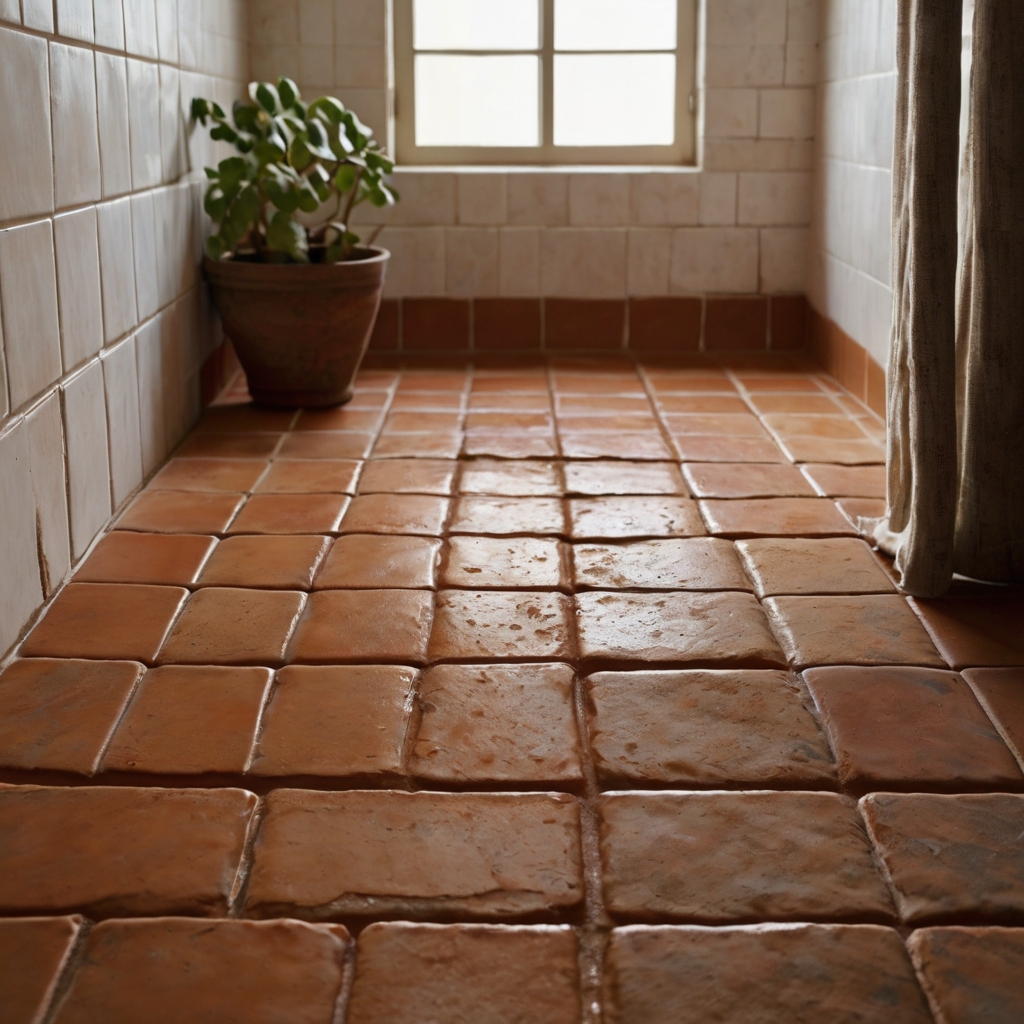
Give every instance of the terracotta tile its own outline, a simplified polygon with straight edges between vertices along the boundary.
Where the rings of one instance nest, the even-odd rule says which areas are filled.
[[[244,494],[207,494],[152,490],[141,493],[116,522],[117,529],[167,533],[201,533],[216,534],[223,533],[245,500]]]
[[[478,459],[463,464],[459,487],[460,493],[467,494],[521,496],[559,496],[563,493],[558,464],[548,462],[524,461],[497,461]]]
[[[256,796],[243,790],[140,789],[127,787],[83,787],[55,788],[20,786],[0,789],[0,827],[6,838],[0,861],[0,906],[6,914],[78,911],[94,916],[184,914],[199,916],[223,916],[227,911],[249,821],[256,805]]]
[[[10,664],[0,676],[0,765],[7,768],[59,770],[90,774],[96,770],[98,760],[111,733],[143,672],[143,666],[134,662],[34,659],[21,659]]]
[[[702,299],[689,297],[660,297],[642,298],[634,297],[629,299],[629,349],[642,355],[658,353],[673,354],[684,351],[695,352],[700,348],[702,309]]]
[[[281,432],[287,431],[296,419],[296,412],[292,410],[280,410],[261,407],[251,403],[207,408],[195,428],[194,434],[204,433]]]
[[[750,590],[750,585],[741,568],[732,544],[725,540],[706,538],[687,539],[661,539],[619,544],[574,544],[572,550],[576,586],[607,589],[632,588],[658,590]]]
[[[322,432],[352,431],[373,432],[381,425],[382,413],[377,409],[365,409],[353,408],[347,405],[326,409],[306,409],[301,412],[293,428],[297,432],[313,431]]]
[[[815,491],[795,467],[784,464],[762,463],[745,464],[741,463],[695,463],[683,465],[683,472],[692,493],[698,497],[711,498],[750,498],[784,496],[813,496]]]
[[[258,459],[270,457],[277,448],[283,435],[279,433],[256,433],[252,432],[236,433],[196,433],[187,438],[174,454],[183,458],[243,458]]]
[[[402,371],[398,383],[398,391],[456,391],[464,389],[470,382],[468,368],[461,366],[461,362],[456,361],[461,368],[421,368],[407,367]]]
[[[785,928],[759,926],[726,928],[637,926],[613,930],[607,961],[606,990],[609,1024],[707,1024],[709,1007],[728,1024],[767,1024],[771,1022],[851,1024],[892,1020],[905,1024],[931,1024],[931,1018],[899,934],[893,929],[870,925],[799,925]]]
[[[770,315],[771,347],[772,351],[801,351],[807,346],[810,331],[809,320],[809,308],[807,300],[804,295],[771,295],[770,300]]]
[[[430,536],[439,534],[442,530],[447,514],[449,502],[447,498],[432,495],[383,493],[361,495],[354,498],[349,506],[339,529],[344,533],[376,533],[422,535]]]
[[[721,437],[746,437],[768,439],[768,435],[757,417],[749,413],[670,413],[663,416],[668,430],[674,435],[709,435]]]
[[[902,921],[913,925],[961,922],[1018,923],[1024,912],[1024,860],[1021,856],[1021,836],[1024,831],[1024,796],[1005,794],[952,795],[883,793],[862,798],[861,807],[870,836],[889,878]]]
[[[216,539],[210,536],[149,534],[126,531],[114,531],[102,539],[85,562],[75,573],[76,582],[107,583],[132,583],[186,586],[194,582],[207,558],[216,544]]]
[[[765,392],[767,393],[752,393],[748,399],[759,414],[799,414],[815,416],[839,415],[843,410],[832,397],[821,393],[810,393],[806,392],[794,393],[783,392],[779,393]]]
[[[419,779],[445,784],[556,784],[581,781],[580,752],[573,711],[573,669],[567,665],[441,665],[425,670],[418,689],[420,716],[410,750],[410,773]]]
[[[403,298],[402,335],[403,349],[410,351],[458,350],[464,351],[470,348],[470,303],[467,299],[444,298]],[[403,376],[403,385],[407,378]]]
[[[473,331],[474,349],[478,351],[496,351],[539,350],[541,346],[541,300],[526,298],[475,298],[473,304]]]
[[[902,597],[894,595],[772,597],[766,600],[765,607],[787,658],[797,669],[818,665],[916,665],[944,667],[944,663],[927,634]]]
[[[446,392],[442,391],[400,392],[395,395],[390,408],[392,412],[403,410],[422,411],[431,411],[458,410],[464,407],[465,397],[462,391]]]
[[[570,531],[573,539],[606,539],[651,536],[673,536],[677,537],[701,535],[705,533],[695,502],[687,498],[675,496],[610,496],[603,497],[571,499],[568,504],[571,524]]]
[[[545,366],[530,367],[517,365],[515,368],[490,370],[478,367],[474,373],[471,384],[472,389],[471,400],[485,394],[490,394],[498,398],[505,398],[515,394],[544,395],[544,403],[549,404],[547,377]],[[497,300],[476,300],[492,303]]]
[[[554,366],[552,373],[552,384],[556,394],[556,399],[560,399],[566,395],[582,395],[591,396],[591,406],[603,404],[606,396],[623,396],[646,397],[642,381],[632,367],[625,367],[619,372],[609,369],[601,369],[595,372],[588,372],[577,365]]]
[[[413,459],[388,459],[366,462],[359,477],[358,494],[385,493],[405,493],[439,495],[446,496],[451,494],[457,462],[453,460]]]
[[[561,350],[618,350],[623,348],[626,310],[624,301],[612,299],[584,299],[544,298],[544,348],[550,351]]]
[[[19,650],[22,656],[113,659],[127,659],[152,663],[171,624],[189,593],[183,588],[140,585],[70,583],[57,597],[42,620],[35,626]]]
[[[327,460],[350,459],[361,459],[367,456],[374,440],[373,433],[354,431],[310,431],[294,432],[286,435],[279,451],[280,457],[295,459],[323,459]]]
[[[780,595],[886,593],[895,590],[893,583],[883,571],[866,543],[856,538],[837,538],[814,540],[795,538],[770,538],[738,541],[736,546],[759,597]]]
[[[547,393],[528,393],[497,391],[480,391],[474,390],[469,397],[468,408],[472,411],[514,411],[550,413],[551,401]]]
[[[755,371],[749,372],[738,371],[737,375],[744,389],[752,394],[770,392],[781,392],[823,394],[823,389],[820,383],[812,376],[781,373],[767,374]]]
[[[265,460],[250,458],[213,458],[205,459],[176,457],[172,459],[158,472],[149,485],[150,490],[192,491],[218,493],[246,492],[252,490],[269,465]]]
[[[802,472],[815,487],[818,493],[824,496],[839,497],[843,496],[873,498],[886,498],[886,471],[884,466],[850,466],[806,464],[802,468]]]
[[[337,538],[315,580],[314,586],[317,590],[340,589],[413,589],[431,588],[436,585],[437,563],[441,544],[440,540],[403,535],[366,535],[352,534]]]
[[[456,504],[449,528],[454,533],[501,535],[532,534],[564,534],[566,530],[565,511],[561,500],[544,497],[471,497],[461,497]]]
[[[338,494],[257,494],[250,497],[232,524],[228,532],[232,534],[300,534],[307,535],[329,533],[337,530],[350,501],[349,496]]]
[[[836,506],[847,519],[856,527],[860,518],[880,518],[886,514],[886,501],[882,499],[847,498],[835,502]]]
[[[874,866],[870,847],[853,800],[836,794],[804,792],[692,793],[621,793],[605,795],[600,802],[600,836],[605,900],[613,915],[636,919],[658,918],[708,924],[764,920],[784,921],[889,919],[893,913],[889,895]]]
[[[278,459],[272,463],[269,470],[256,488],[257,493],[334,493],[355,494],[355,481],[361,464],[357,460],[291,459]]]
[[[148,920],[113,920],[101,922],[87,937],[83,960],[56,1020],[63,1024],[91,1024],[96,1021],[121,1022],[137,1019],[142,1006],[148,1024],[174,1024],[185,1021],[233,1021],[243,1015],[247,1024],[274,1024],[285,1020],[299,1024],[329,1024],[333,1019],[345,969],[348,934],[341,925],[314,926],[295,921],[198,921],[186,918],[164,917]]]
[[[281,663],[287,643],[302,610],[305,594],[293,591],[285,591],[208,587],[194,593],[160,651],[159,660],[161,664],[273,665]]]
[[[718,393],[736,396],[736,389],[731,381],[722,372],[709,368],[693,370],[678,369],[662,371],[647,370],[647,375],[655,389],[661,402],[666,394],[685,394]]]
[[[1024,973],[1024,928],[969,928],[952,927],[920,929],[912,933],[906,943],[937,1020],[957,1024],[973,1024],[985,1021],[1010,1022],[1024,1018],[1024,990],[1019,982]]]
[[[470,412],[466,418],[466,428],[470,431],[478,430],[483,431],[491,430],[498,431],[511,430],[544,433],[550,434],[554,425],[554,420],[550,413],[541,412],[486,411],[488,412]]]
[[[885,464],[885,446],[870,440],[842,440],[821,438],[788,436],[781,443],[783,449],[791,460],[798,463],[832,463],[849,465],[878,464]]]
[[[816,537],[857,534],[855,530],[838,512],[833,502],[827,499],[799,497],[793,498],[780,497],[730,500],[707,499],[699,502],[701,512],[712,534],[729,537],[784,536]]]
[[[247,763],[257,727],[258,717],[273,675],[270,669],[208,666],[169,666],[148,671],[120,722],[102,762],[102,770],[172,774],[198,774],[208,772],[242,773]]]
[[[201,574],[199,582],[200,587],[230,587],[310,590],[313,578],[331,543],[330,537],[314,536],[238,536],[228,538],[220,542]]]
[[[961,672],[981,704],[1020,764],[1024,767],[1024,705],[1021,701],[1021,695],[1024,691],[1024,669],[983,668],[966,670]]]
[[[567,493],[582,495],[685,495],[687,491],[676,464],[667,462],[588,461],[565,463],[564,470]]]
[[[855,421],[842,415],[820,415],[770,414],[763,417],[764,423],[783,438],[809,437],[825,439],[852,440],[863,440],[865,435]]]
[[[929,600],[912,598],[911,603],[918,612],[947,663],[954,668],[985,666],[1024,666],[1024,631],[1020,628],[1024,620],[1024,597],[1008,595],[990,598],[944,598]]]
[[[425,659],[432,614],[433,596],[430,592],[394,589],[373,590],[322,590],[310,595],[304,616],[298,627],[289,655],[289,660],[311,663],[339,663],[364,661],[421,664]]]
[[[558,456],[558,446],[552,433],[544,433],[529,431],[510,432],[505,430],[467,430],[462,450],[467,457],[487,456],[507,459],[550,458]]]
[[[783,463],[785,459],[779,447],[772,440],[753,437],[722,437],[711,435],[675,435],[673,439],[674,446],[681,460],[688,462]]]
[[[431,433],[396,433],[380,437],[372,450],[374,458],[424,458],[453,459],[457,457],[462,447],[463,438],[460,431],[438,431]]]
[[[436,1021],[452,1022],[543,1022],[547,1024],[575,1024],[580,1018],[576,935],[567,926],[449,925],[398,923],[373,923],[360,934],[356,972],[347,1018],[350,1024],[424,1024],[425,1006]]]
[[[588,660],[620,662],[707,664],[757,668],[784,667],[784,658],[754,597],[744,593],[666,593],[642,594],[603,592],[577,594],[581,656]]]
[[[439,592],[428,654],[431,661],[452,659],[473,660],[500,658],[531,659],[562,659],[570,657],[571,611],[569,599],[559,593],[518,591],[448,591]]]
[[[614,458],[662,461],[672,458],[672,453],[658,433],[648,432],[610,433],[605,432],[571,433],[563,426],[560,430],[560,441],[563,454],[568,458]]]
[[[58,976],[81,929],[82,919],[77,916],[61,917],[29,917],[0,920],[0,979],[2,983],[4,1020],[10,1024],[32,1024],[45,1019],[45,1012],[58,986]]]
[[[872,788],[907,789],[1020,787],[1024,779],[1019,768],[962,679],[956,673],[915,668],[886,667],[882,668],[835,667],[810,670],[804,674],[837,757],[840,780],[861,793]]]
[[[706,351],[762,351],[767,349],[768,305],[767,299],[763,296],[749,297],[739,297],[707,298],[706,303],[704,333],[704,346]]]
[[[390,414],[384,425],[384,433],[426,433],[457,430],[462,425],[463,417],[461,412],[432,411],[428,412],[414,412],[398,411]]]
[[[249,773],[262,776],[387,777],[402,773],[402,756],[416,671],[401,666],[292,666],[280,670],[270,703],[264,712],[260,737]]]
[[[532,588],[536,589],[565,588],[568,584],[568,569],[559,541],[546,538],[457,536],[450,540],[445,563],[440,580],[441,586],[448,587],[496,588],[505,589]]]
[[[266,811],[257,839],[247,902],[248,913],[260,917],[288,915],[312,919],[349,915],[400,915],[405,918],[466,916],[505,918],[552,913],[576,905],[582,898],[578,804],[565,794],[470,794],[386,791],[313,792],[277,789],[266,797]]]
[[[649,411],[642,413],[630,413],[610,414],[602,412],[596,412],[592,414],[559,414],[558,420],[561,431],[569,433],[612,432],[612,433],[627,432],[657,431],[657,422],[653,413]]]
[[[693,394],[668,394],[659,394],[658,403],[663,413],[701,414],[749,414],[749,408],[743,400],[734,394],[699,393]]]
[[[587,681],[590,739],[599,778],[607,784],[657,783],[720,788],[734,786],[804,788],[832,788],[836,772],[826,740],[809,709],[811,702],[804,689],[781,671],[719,671],[608,672],[592,675]]]
[[[559,393],[554,397],[556,416],[563,416],[633,413],[651,413],[652,406],[647,396],[639,392],[635,394],[625,395],[611,395],[603,394],[597,399],[594,395]]]

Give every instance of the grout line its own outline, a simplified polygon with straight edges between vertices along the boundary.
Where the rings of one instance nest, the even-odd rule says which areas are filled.
[[[44,1011],[35,1020],[40,1024],[52,1024],[58,1015],[71,989],[78,967],[84,959],[85,949],[89,935],[95,924],[86,918],[81,923],[77,933],[58,970],[55,982]]]
[[[257,801],[246,827],[246,832],[241,853],[229,897],[226,917],[230,919],[241,919],[244,915],[246,898],[255,857],[255,845],[266,811],[266,796],[258,796]]]

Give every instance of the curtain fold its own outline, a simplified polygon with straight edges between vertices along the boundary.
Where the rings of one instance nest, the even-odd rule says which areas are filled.
[[[968,135],[958,224],[960,81],[962,0],[898,0],[896,125],[893,167],[893,324],[887,380],[888,510],[886,519],[865,524],[866,531],[895,556],[903,590],[919,596],[937,596],[947,589],[954,573],[1003,582],[1024,580],[1024,203],[1020,187],[1024,166],[1024,8],[1023,0],[976,0]]]

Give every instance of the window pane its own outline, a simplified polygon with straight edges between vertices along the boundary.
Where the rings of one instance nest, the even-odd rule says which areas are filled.
[[[414,49],[422,50],[537,50],[540,44],[540,23],[539,0],[413,0]]]
[[[677,43],[677,0],[555,0],[555,23],[554,44],[556,50],[675,50]]]
[[[540,62],[536,56],[421,55],[415,57],[416,144],[420,146],[535,146],[539,144],[539,84]]]
[[[554,59],[554,144],[562,146],[613,146],[672,145],[675,133],[675,55],[665,54],[556,55]]]

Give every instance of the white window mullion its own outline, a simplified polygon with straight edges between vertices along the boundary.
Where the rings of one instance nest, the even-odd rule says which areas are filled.
[[[542,113],[541,119],[542,133],[541,144],[544,151],[549,152],[553,146],[554,96],[554,8],[555,0],[542,0],[541,53],[541,91]]]

